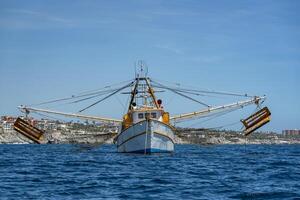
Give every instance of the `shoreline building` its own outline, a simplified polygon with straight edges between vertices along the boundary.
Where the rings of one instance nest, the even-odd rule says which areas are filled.
[[[295,129],[293,130],[283,130],[282,133],[283,135],[288,136],[300,136],[300,130]]]

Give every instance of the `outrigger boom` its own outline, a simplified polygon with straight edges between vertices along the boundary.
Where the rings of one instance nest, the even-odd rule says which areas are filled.
[[[171,121],[176,122],[193,118],[200,118],[205,117],[210,114],[212,114],[216,112],[228,110],[233,109],[243,108],[242,107],[254,104],[258,104],[261,100],[265,100],[266,98],[265,96],[259,97],[257,97],[257,96],[252,99],[249,100],[239,101],[235,103],[227,104],[227,105],[211,107],[207,109],[189,113],[177,115],[169,118]]]
[[[39,113],[39,112],[43,113],[47,113],[51,114],[60,115],[68,117],[73,117],[88,120],[94,120],[104,122],[122,123],[122,120],[106,118],[95,116],[84,115],[75,113],[68,113],[57,111],[48,110],[44,109],[35,108],[23,106],[19,106],[18,108],[24,113],[35,112]]]
[[[208,115],[213,114],[217,112],[233,109],[244,108],[242,107],[254,104],[258,104],[261,101],[266,99],[265,95],[260,97],[257,96],[252,99],[248,100],[240,101],[233,103],[225,105],[219,106],[210,107],[210,108],[198,111],[172,116],[170,117],[170,121],[173,122],[178,122],[186,120],[193,118],[202,118],[207,116]],[[67,117],[71,117],[88,120],[94,120],[103,122],[122,123],[122,120],[116,119],[107,118],[96,116],[84,115],[76,113],[68,113],[57,111],[36,108],[24,106],[18,106],[19,110],[25,113],[33,112],[37,112],[59,115],[65,116]]]

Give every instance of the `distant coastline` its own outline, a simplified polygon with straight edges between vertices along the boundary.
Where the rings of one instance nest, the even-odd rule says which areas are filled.
[[[175,142],[178,144],[193,144],[206,145],[229,144],[300,144],[300,136],[286,136],[282,134],[260,132],[256,132],[246,137],[242,133],[235,131],[220,130],[198,129],[186,129],[180,128],[176,130],[176,135]],[[44,143],[63,144],[100,144],[105,143],[112,144],[113,140],[112,139],[116,132],[107,131],[104,129],[101,131],[97,130],[93,130],[85,128],[79,127],[80,128],[69,130],[50,130],[45,132]],[[0,144],[26,144],[33,143],[29,139],[13,130],[5,130],[0,128]]]
[[[176,136],[182,140],[178,143],[197,144],[207,145],[222,144],[300,144],[300,135],[291,135],[289,136],[272,132],[255,132],[249,135],[250,136],[245,136],[241,131],[223,130],[198,129],[197,129],[178,129]]]

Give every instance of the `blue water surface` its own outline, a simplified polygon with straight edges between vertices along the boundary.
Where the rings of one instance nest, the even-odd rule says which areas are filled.
[[[220,145],[214,146],[176,145],[174,154],[165,154],[147,155],[116,153],[116,147],[112,145],[93,146],[79,145],[55,145],[0,145],[0,199],[56,199],[183,199],[300,199],[300,145]]]

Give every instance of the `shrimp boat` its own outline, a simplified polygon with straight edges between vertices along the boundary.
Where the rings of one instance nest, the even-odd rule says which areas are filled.
[[[41,113],[59,115],[87,120],[92,120],[107,123],[113,123],[119,126],[118,133],[113,139],[117,147],[117,152],[130,153],[154,153],[173,152],[176,138],[175,123],[196,118],[204,118],[215,114],[227,112],[243,108],[249,105],[257,105],[258,108],[265,100],[266,96],[252,96],[241,94],[211,91],[197,90],[186,88],[166,86],[160,82],[154,80],[148,76],[148,68],[141,62],[139,71],[136,73],[135,78],[125,85],[115,88],[107,88],[78,95],[73,95],[70,97],[43,102],[36,105],[43,105],[66,101],[71,101],[71,103],[76,103],[105,96],[76,113],[69,113],[50,110],[29,106],[21,106],[17,107],[27,116],[30,113]],[[81,113],[90,108],[116,94],[121,93],[130,95],[130,100],[128,104],[127,111],[123,116],[123,119],[115,119],[86,115]],[[160,89],[167,90],[204,106],[205,108],[198,111],[172,116],[164,110],[162,99],[157,99],[156,94]],[[252,115],[241,122],[246,126],[244,132],[248,135],[270,121],[270,111],[265,107]],[[248,98],[244,100],[229,104],[218,106],[212,106],[194,98],[190,95],[201,94],[229,95]],[[36,128],[31,128],[29,124],[24,124],[24,120],[20,123],[15,124],[16,130],[26,136],[36,135]],[[34,142],[42,143],[36,136]],[[131,91],[121,92],[127,88]]]
[[[169,118],[169,113],[164,111],[162,104],[162,100],[157,100],[153,89],[150,84],[150,79],[147,77],[137,77],[134,84],[134,87],[131,94],[131,98],[127,114],[124,115],[123,120],[121,131],[115,139],[117,146],[118,152],[148,153],[163,152],[170,152],[174,151],[174,128],[170,125]],[[139,100],[142,104],[138,104]]]

